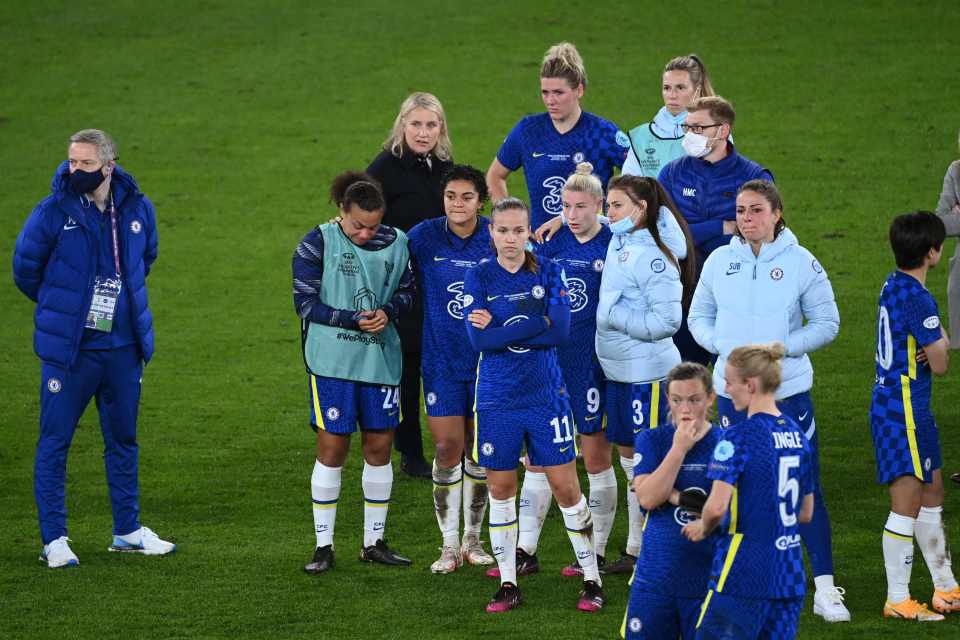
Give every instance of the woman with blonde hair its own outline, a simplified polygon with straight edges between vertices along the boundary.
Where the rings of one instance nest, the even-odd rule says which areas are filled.
[[[404,100],[381,152],[367,168],[367,173],[377,179],[382,186],[386,207],[382,223],[408,233],[419,221],[444,216],[441,178],[453,166],[452,151],[444,109],[436,96],[425,92],[415,92]],[[415,477],[432,478],[432,467],[424,458],[420,422],[420,368],[421,336],[423,311],[418,297],[412,312],[401,316],[398,327],[403,349],[403,377],[400,384],[403,421],[397,430],[395,446],[401,454],[401,471]]]
[[[623,163],[629,144],[629,137],[614,124],[582,109],[581,103],[587,84],[587,75],[582,58],[573,43],[561,42],[546,51],[540,70],[540,91],[547,112],[524,117],[516,124],[501,146],[487,173],[487,181],[492,201],[496,202],[508,195],[506,181],[511,172],[523,169],[530,199],[532,228],[536,229],[562,213],[562,191],[568,176],[574,173],[578,162],[590,162],[598,178],[605,184]]]
[[[716,95],[703,60],[696,54],[674,57],[665,65],[662,76],[661,93],[664,104],[651,121],[640,124],[629,132],[630,148],[621,173],[656,178],[663,167],[671,161],[684,155],[682,143],[684,133],[682,126],[687,115],[687,106],[700,97]]]

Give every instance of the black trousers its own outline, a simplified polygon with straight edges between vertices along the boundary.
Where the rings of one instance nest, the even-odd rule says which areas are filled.
[[[395,449],[405,456],[416,458],[423,458],[423,447],[420,422],[420,400],[421,396],[420,385],[420,351],[403,353],[403,370],[400,385],[400,397],[402,420],[395,433]]]

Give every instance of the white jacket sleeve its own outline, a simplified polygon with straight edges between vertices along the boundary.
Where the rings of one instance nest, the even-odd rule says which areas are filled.
[[[643,289],[646,300],[646,308],[631,307],[629,300],[621,299],[612,306],[609,317],[611,327],[626,334],[637,340],[651,342],[673,336],[680,327],[682,312],[681,304],[682,294],[682,287],[677,269],[669,264],[664,270],[658,273],[651,271],[648,266],[642,267],[648,272],[640,277],[645,279]]]
[[[687,322],[691,334],[696,342],[702,347],[708,351],[715,354],[719,353],[716,343],[715,331],[717,315],[717,303],[713,289],[713,273],[719,260],[715,259],[720,251],[716,251],[709,256],[705,262],[690,305]]]
[[[833,341],[839,333],[840,318],[831,284],[825,271],[816,259],[808,252],[804,251],[806,264],[800,267],[805,270],[806,276],[801,286],[800,301],[801,311],[806,322],[800,329],[791,332],[786,341],[786,351],[788,356],[799,356],[816,350]]]

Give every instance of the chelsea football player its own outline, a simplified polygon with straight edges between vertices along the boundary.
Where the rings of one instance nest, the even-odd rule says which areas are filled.
[[[883,532],[882,547],[888,586],[887,600],[883,609],[883,616],[935,622],[944,618],[910,597],[909,583],[913,559],[913,542],[915,537],[930,571],[935,589],[932,599],[933,608],[942,613],[960,611],[960,590],[954,577],[945,538],[942,512],[944,496],[938,430],[931,410],[932,374],[943,375],[947,372],[949,339],[941,323],[936,302],[925,286],[926,273],[940,262],[945,234],[944,223],[933,213],[921,211],[899,216],[891,223],[889,237],[897,268],[885,281],[879,299],[875,381],[870,414],[872,434],[876,456],[878,482],[889,486],[891,508]]]

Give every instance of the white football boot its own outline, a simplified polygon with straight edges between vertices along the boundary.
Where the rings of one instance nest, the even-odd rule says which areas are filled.
[[[174,552],[176,548],[176,544],[160,539],[158,535],[146,526],[141,528],[129,534],[121,536],[114,535],[113,542],[108,549],[110,551],[162,556]]]

